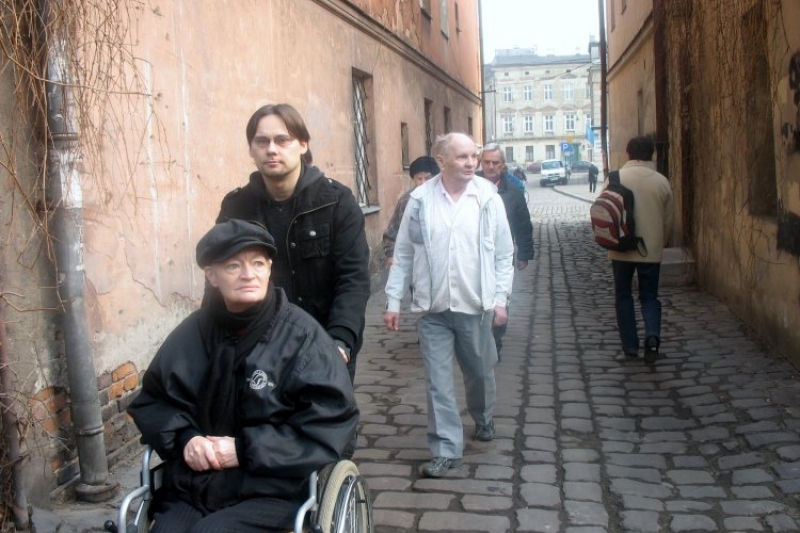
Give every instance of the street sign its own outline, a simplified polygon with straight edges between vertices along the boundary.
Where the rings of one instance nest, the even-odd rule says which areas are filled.
[[[565,154],[571,154],[573,151],[573,147],[570,143],[566,142],[562,142],[561,145],[561,151]]]

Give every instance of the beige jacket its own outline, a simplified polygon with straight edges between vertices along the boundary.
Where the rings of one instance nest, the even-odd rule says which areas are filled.
[[[609,259],[636,262],[657,263],[662,261],[663,250],[671,233],[673,221],[673,195],[670,183],[665,177],[656,171],[654,163],[647,161],[632,161],[627,162],[619,171],[621,184],[633,191],[634,197],[634,216],[636,224],[636,235],[643,238],[647,251],[647,255],[643,256],[637,251],[620,252],[608,251]]]

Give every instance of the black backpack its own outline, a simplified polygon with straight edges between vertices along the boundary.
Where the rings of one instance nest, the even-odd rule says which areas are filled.
[[[610,250],[622,252],[636,250],[643,256],[647,256],[647,249],[642,238],[636,236],[634,213],[634,196],[632,191],[620,183],[619,171],[612,171],[609,175],[609,184],[594,201],[590,209],[590,216],[595,241],[602,247]]]

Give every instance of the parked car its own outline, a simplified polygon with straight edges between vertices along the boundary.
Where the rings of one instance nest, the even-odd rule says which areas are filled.
[[[527,164],[527,171],[533,173],[539,173],[541,170],[541,161],[535,161]]]
[[[575,172],[588,172],[591,167],[593,163],[586,161],[580,160],[582,161],[575,161],[571,163],[572,171]]]
[[[553,159],[551,160],[544,160],[541,164],[541,171],[540,186],[544,187],[548,185],[561,184],[568,184],[569,176],[565,164],[561,160]]]

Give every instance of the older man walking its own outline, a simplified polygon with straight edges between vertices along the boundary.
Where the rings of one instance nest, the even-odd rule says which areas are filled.
[[[423,465],[422,474],[429,477],[439,477],[462,464],[463,448],[463,428],[456,399],[453,377],[453,358],[457,361],[463,373],[468,411],[476,425],[476,439],[489,442],[496,435],[493,414],[496,396],[494,369],[498,358],[491,328],[504,324],[507,319],[506,307],[513,280],[513,244],[503,202],[493,185],[477,176],[477,145],[468,135],[451,133],[437,139],[434,149],[441,173],[412,192],[398,232],[393,262],[386,285],[387,305],[384,319],[387,330],[398,331],[400,321],[400,302],[412,278],[415,287],[410,310],[421,314],[417,323],[421,351],[426,370],[428,406],[428,444],[434,459]]]

